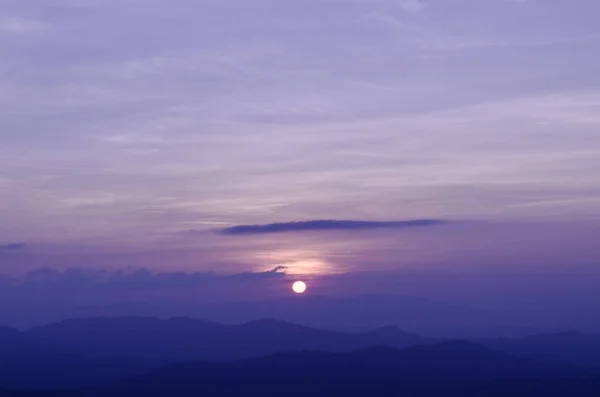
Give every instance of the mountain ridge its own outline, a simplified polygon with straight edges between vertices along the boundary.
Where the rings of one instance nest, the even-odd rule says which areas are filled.
[[[233,325],[186,317],[163,319],[148,317],[127,316],[114,318],[102,317],[71,319],[24,331],[6,327],[0,329],[0,387],[18,388],[23,386],[41,388],[94,386],[113,382],[120,378],[143,373],[172,364],[190,362],[229,363],[288,352],[308,351],[332,354],[350,354],[354,352],[377,354],[393,359],[396,350],[402,350],[404,356],[412,355],[418,360],[427,360],[432,356],[445,360],[455,354],[472,360],[491,351],[522,360],[535,360],[556,366],[565,365],[600,368],[600,335],[569,332],[535,335],[520,339],[463,340],[427,338],[404,331],[395,326],[387,326],[366,332],[352,333],[320,329],[269,318]],[[70,378],[61,375],[66,371],[76,375]]]

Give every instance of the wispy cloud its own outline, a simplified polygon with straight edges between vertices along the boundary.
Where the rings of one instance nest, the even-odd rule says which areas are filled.
[[[15,252],[21,250],[27,245],[23,243],[10,243],[12,244],[0,245],[0,252]]]
[[[408,219],[424,217],[471,219],[588,219],[599,211],[592,192],[598,188],[600,134],[598,54],[597,0],[582,0],[574,7],[568,2],[492,0],[487,2],[419,0],[317,0],[299,8],[290,2],[231,0],[207,1],[175,0],[176,6],[160,0],[134,1],[100,0],[0,1],[0,116],[7,127],[0,132],[1,241],[36,241],[35,252],[45,244],[102,241],[111,247],[143,241],[149,246],[179,244],[166,237],[190,228],[210,234],[213,228],[285,220],[316,219]],[[214,232],[209,243],[190,237],[191,244],[212,252],[222,237]],[[52,261],[63,269],[77,259],[55,256],[35,263]],[[4,255],[4,261],[25,261],[25,255]],[[213,261],[204,256],[202,267],[213,267]],[[228,20],[230,28],[223,30],[219,21]],[[239,244],[234,238],[221,244]]]
[[[39,21],[31,19],[27,19],[19,17],[4,17],[4,18],[0,16],[0,33],[13,34],[26,34],[37,33],[46,30],[47,26],[43,23]]]
[[[244,235],[261,234],[290,232],[311,231],[340,230],[362,230],[386,228],[409,228],[414,227],[439,225],[446,222],[442,220],[428,219],[419,219],[417,220],[395,221],[367,221],[345,220],[319,220],[279,223],[275,223],[259,225],[240,225],[222,229],[218,232],[225,235]]]
[[[416,12],[422,11],[426,5],[426,3],[422,0],[403,0],[399,2],[400,6],[409,11]]]

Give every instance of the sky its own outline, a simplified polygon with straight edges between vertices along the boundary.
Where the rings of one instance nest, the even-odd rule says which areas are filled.
[[[598,12],[597,0],[237,0],[0,0],[0,272],[8,299],[26,302],[26,297],[58,296],[67,281],[70,291],[90,280],[116,288],[138,276],[163,286],[164,277],[183,278],[196,294],[199,280],[240,299],[279,297],[256,280],[268,279],[286,287],[290,279],[307,278],[321,293],[406,293],[462,302],[499,301],[509,295],[525,300],[550,295],[562,302],[578,293],[590,295],[582,285],[600,279],[600,71]],[[517,287],[523,279],[537,282]],[[127,299],[138,295],[125,288]]]

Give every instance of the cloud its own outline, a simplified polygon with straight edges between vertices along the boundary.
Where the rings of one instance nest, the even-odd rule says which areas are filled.
[[[442,220],[428,219],[417,219],[419,220],[396,221],[367,221],[345,220],[319,220],[279,223],[275,223],[259,225],[240,225],[222,229],[218,232],[225,235],[246,235],[276,233],[307,231],[342,230],[363,230],[387,228],[407,228],[423,226],[432,226],[446,223]]]
[[[43,31],[47,28],[42,22],[30,19],[21,18],[17,17],[11,17],[7,18],[0,18],[0,33],[15,34],[29,34],[38,32]]]
[[[0,239],[12,241],[16,229],[23,241],[35,241],[37,246],[102,240],[107,257],[116,246],[141,242],[171,247],[171,234],[180,230],[217,228],[275,220],[350,219],[369,213],[369,219],[410,218],[435,211],[435,216],[495,220],[576,218],[583,221],[598,213],[598,202],[579,187],[597,188],[600,183],[593,175],[600,163],[598,124],[598,56],[594,50],[598,1],[582,0],[574,7],[566,2],[530,1],[526,4],[505,4],[504,0],[468,2],[467,13],[453,2],[418,0],[310,0],[302,7],[287,1],[256,0],[250,8],[244,0],[177,0],[176,8],[162,1],[93,0],[3,1],[0,19],[0,113],[5,128],[0,135],[0,189],[2,196]],[[11,261],[32,264],[13,269],[33,268],[51,262],[62,268],[79,265],[75,256],[8,255]],[[196,240],[192,243],[211,253],[220,242]],[[562,204],[525,207],[534,198]],[[110,262],[97,256],[86,258],[86,263]],[[171,261],[149,258],[169,269]],[[542,198],[545,188],[559,192]]]
[[[157,273],[145,268],[134,268],[111,271],[97,268],[71,268],[61,271],[50,268],[44,268],[31,271],[15,286],[19,287],[36,285],[57,286],[63,286],[68,285],[72,287],[85,288],[133,289],[178,288],[186,286],[197,286],[212,287],[228,285],[239,287],[239,283],[256,282],[261,280],[278,279],[286,277],[285,266],[279,266],[263,272],[245,272],[229,274],[219,274],[211,272],[177,272]]]
[[[423,10],[424,9],[426,5],[424,1],[420,0],[403,0],[399,2],[399,4],[402,8],[408,11],[414,12],[418,12]]]
[[[22,243],[10,243],[12,244],[0,245],[0,252],[15,252],[21,250],[25,248],[26,244]]]
[[[112,270],[85,267],[60,270],[49,268],[38,269],[19,277],[0,274],[0,323],[27,327],[74,317],[135,315],[169,316],[194,315],[189,309],[217,301],[243,301],[251,297],[258,300],[278,296],[284,292],[289,294],[289,277],[281,266],[261,272],[242,272],[227,274],[208,272],[179,272],[157,273],[147,268],[116,268]]]

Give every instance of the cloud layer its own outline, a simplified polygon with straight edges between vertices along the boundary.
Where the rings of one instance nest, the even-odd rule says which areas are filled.
[[[366,240],[349,242],[317,237],[298,253],[298,233],[282,251],[265,234],[263,245],[258,241],[264,231],[285,229],[362,228],[366,225],[287,225],[245,229],[258,238],[232,239],[211,231],[231,225],[267,225],[284,220],[323,219],[458,219],[509,222],[567,222],[600,221],[600,107],[599,2],[595,0],[508,1],[504,0],[168,0],[54,0],[42,1],[0,0],[0,241],[29,243],[18,255],[4,253],[1,264],[7,273],[51,264],[60,268],[131,263],[164,268],[222,270],[216,263],[235,263],[238,271],[292,261],[311,263],[321,261],[407,265],[430,257],[447,260],[443,242],[473,235],[445,236],[432,242],[409,243],[417,234],[438,234],[438,227],[412,233],[353,233]],[[568,252],[579,243],[539,239],[537,254]],[[502,237],[482,261],[488,264],[498,253],[519,251],[518,244]],[[460,259],[467,261],[473,250],[469,243],[461,242]],[[514,226],[514,241],[528,238],[519,226]],[[377,251],[356,259],[348,251]],[[189,230],[201,231],[202,238],[183,234]],[[403,252],[387,255],[386,246]],[[520,254],[522,261],[531,261],[531,254]],[[157,247],[170,254],[156,255]]]
[[[21,250],[25,248],[26,244],[22,243],[12,243],[4,245],[0,245],[0,252],[15,252]]]
[[[342,230],[363,230],[389,228],[397,229],[439,225],[446,222],[442,220],[435,220],[422,219],[418,220],[396,221],[366,221],[344,220],[318,220],[268,224],[258,225],[242,225],[225,228],[218,231],[222,234],[227,235],[245,235],[262,234],[290,232],[313,231]]]

